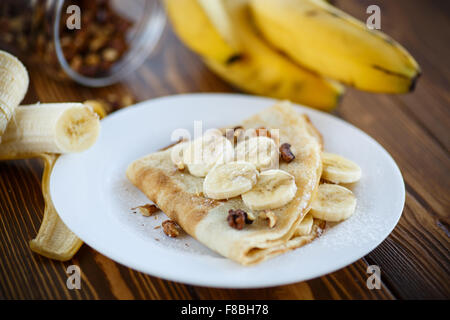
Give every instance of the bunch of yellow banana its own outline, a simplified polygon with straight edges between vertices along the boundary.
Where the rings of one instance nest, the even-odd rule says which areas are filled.
[[[165,0],[166,10],[176,33],[187,46],[202,56],[205,62],[212,71],[242,90],[261,95],[290,100],[325,110],[332,110],[337,104],[345,89],[340,83],[350,85],[362,90],[389,93],[402,93],[411,91],[420,72],[419,66],[410,54],[394,40],[379,31],[370,30],[362,23],[323,0]]]

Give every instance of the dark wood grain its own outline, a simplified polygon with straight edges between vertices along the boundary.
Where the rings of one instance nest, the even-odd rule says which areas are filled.
[[[448,60],[450,46],[445,42],[449,39],[449,1],[398,0],[394,1],[340,0],[336,4],[361,19],[366,18],[365,9],[369,4],[378,4],[382,11],[382,29],[399,41],[417,58],[422,68],[423,74],[414,93],[403,95],[377,95],[349,90],[336,114],[370,134],[390,152],[402,171],[407,189],[406,206],[399,224],[390,236],[377,248],[364,258],[347,267],[326,276],[301,283],[271,288],[248,290],[219,289],[191,286],[164,280],[143,274],[118,264],[85,245],[72,260],[64,263],[50,260],[31,252],[27,244],[38,232],[44,205],[40,189],[40,179],[43,168],[41,162],[35,159],[0,162],[0,298],[63,299],[384,299],[407,298],[450,298],[450,244],[448,231],[450,206],[450,159],[449,69]],[[208,71],[199,58],[182,45],[168,27],[156,51],[142,68],[119,84],[104,88],[95,89],[54,81],[34,67],[30,67],[31,86],[24,103],[44,102],[82,101],[93,98],[106,97],[110,94],[131,94],[139,101],[166,95],[193,92],[234,92],[235,90]],[[68,290],[66,286],[66,268],[72,264],[79,265],[82,271],[82,290]],[[366,286],[368,264],[375,264],[381,267],[383,285],[381,290],[369,290]]]

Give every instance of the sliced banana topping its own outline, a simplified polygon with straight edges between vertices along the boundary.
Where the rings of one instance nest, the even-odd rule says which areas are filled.
[[[245,161],[250,162],[254,164],[258,170],[262,171],[272,169],[277,167],[279,162],[279,154],[278,149],[273,139],[266,137],[262,136],[258,136],[243,141],[238,144],[236,148],[236,159],[239,161]]]
[[[361,176],[361,169],[356,163],[341,156],[331,153],[323,152],[322,155],[323,169],[322,178],[328,181],[335,183],[351,183],[355,182],[359,180]]]
[[[255,166],[252,163],[236,161],[238,162],[231,162],[217,165],[212,168],[207,175],[204,181],[203,187],[203,191],[207,197],[214,199],[228,199],[242,194],[252,189],[257,182],[258,172]]]
[[[301,236],[309,235],[311,232],[313,224],[313,217],[311,213],[308,213],[297,227],[294,235]]]
[[[183,153],[183,163],[187,165],[189,172],[193,175],[199,177],[205,177],[212,168],[217,164],[233,161],[234,155],[234,150],[231,142],[221,135],[212,134],[208,135],[205,135],[197,139],[190,143]]]
[[[282,170],[276,169],[261,172],[257,182],[253,189],[241,195],[244,202],[250,209],[254,210],[275,209],[283,206],[291,201],[295,196],[297,189],[295,182],[295,178],[290,174]]]
[[[329,184],[320,184],[316,195],[312,202],[310,212],[314,218],[335,222],[344,220],[350,217],[354,213],[356,206],[356,199],[353,193],[348,189],[339,185]]]

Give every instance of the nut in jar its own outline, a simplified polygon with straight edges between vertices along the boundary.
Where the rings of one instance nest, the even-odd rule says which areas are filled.
[[[1,0],[0,5],[0,48],[13,53],[30,64],[41,67],[45,72],[59,79],[71,79],[88,86],[101,86],[111,84],[137,68],[147,57],[158,41],[165,23],[165,17],[160,2],[156,0],[135,0],[131,1],[97,0],[60,1],[44,0],[31,1],[27,0]],[[79,28],[69,27],[69,21],[73,20],[76,13]],[[70,10],[75,5],[77,10]]]

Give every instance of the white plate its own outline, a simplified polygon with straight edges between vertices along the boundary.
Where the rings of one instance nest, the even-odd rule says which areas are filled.
[[[325,150],[340,154],[358,163],[362,169],[362,179],[352,188],[358,200],[355,214],[349,219],[328,229],[321,237],[310,244],[255,266],[244,267],[213,252],[186,234],[176,239],[166,237],[160,228],[154,230],[166,217],[161,213],[155,218],[133,214],[131,208],[149,202],[143,194],[128,181],[125,175],[126,168],[133,160],[168,145],[172,131],[177,128],[186,128],[192,131],[194,120],[203,120],[204,128],[231,126],[273,104],[275,100],[241,95],[215,94],[194,94],[168,97],[147,101],[114,113],[103,120],[101,133],[96,145],[81,154],[64,155],[59,158],[52,173],[50,187],[54,205],[67,226],[91,247],[119,263],[148,274],[166,279],[197,285],[217,287],[250,288],[273,286],[308,280],[334,271],[352,263],[370,252],[386,238],[396,225],[401,215],[405,198],[404,182],[396,164],[388,153],[373,139],[355,127],[328,114],[298,106],[298,111],[308,115],[324,136]]]

